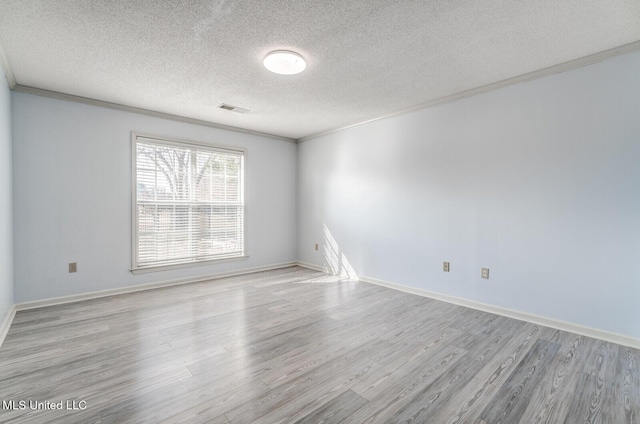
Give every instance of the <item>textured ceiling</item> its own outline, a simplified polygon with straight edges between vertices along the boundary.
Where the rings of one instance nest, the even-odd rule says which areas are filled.
[[[18,84],[298,139],[410,108],[433,100],[494,83],[640,40],[640,0],[447,0],[367,0],[173,1],[151,0],[0,0],[0,45]],[[295,76],[276,76],[262,67],[262,58],[270,51],[278,49],[296,50],[307,59],[307,71]],[[242,115],[216,108],[222,102],[251,110]]]

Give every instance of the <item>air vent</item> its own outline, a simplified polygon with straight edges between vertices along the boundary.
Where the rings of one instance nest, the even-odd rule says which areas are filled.
[[[219,108],[235,112],[240,113],[247,113],[250,111],[247,109],[243,108],[227,104],[222,103],[217,107]]]

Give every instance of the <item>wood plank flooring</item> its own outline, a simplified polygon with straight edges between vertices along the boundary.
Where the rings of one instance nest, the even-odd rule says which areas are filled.
[[[0,352],[0,423],[345,423],[507,423],[640,423],[640,354],[639,350],[359,282],[345,281],[297,266],[283,269],[18,312]],[[75,402],[76,410],[32,409],[28,401]],[[18,401],[27,402],[23,410]]]

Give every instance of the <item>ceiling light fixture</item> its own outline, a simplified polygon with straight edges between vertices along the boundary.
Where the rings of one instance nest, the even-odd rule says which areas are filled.
[[[279,50],[277,51],[273,51],[266,55],[263,62],[265,68],[272,72],[283,75],[290,75],[297,74],[305,70],[306,66],[306,63],[303,57],[297,53],[291,51]]]

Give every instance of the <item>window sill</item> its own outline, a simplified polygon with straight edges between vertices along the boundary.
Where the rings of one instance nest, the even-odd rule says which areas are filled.
[[[163,271],[178,269],[189,268],[199,266],[203,266],[216,264],[230,262],[242,261],[249,258],[248,254],[243,256],[238,256],[194,262],[180,263],[168,265],[162,265],[137,268],[130,269],[132,274],[139,274]]]

